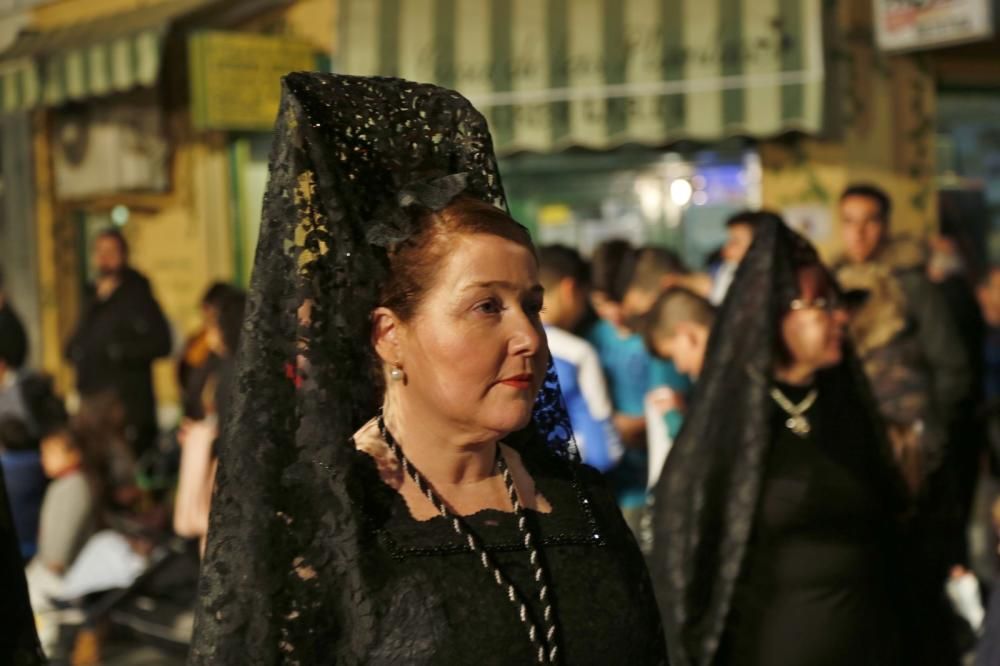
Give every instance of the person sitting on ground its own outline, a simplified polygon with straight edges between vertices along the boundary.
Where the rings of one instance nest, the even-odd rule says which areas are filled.
[[[84,440],[72,426],[67,425],[46,435],[41,441],[41,462],[46,475],[51,481],[45,495],[41,510],[37,559],[53,573],[60,574],[66,571],[95,529],[97,518],[96,499],[100,494],[95,487],[96,480],[91,468],[91,459],[85,448]]]
[[[32,607],[39,618],[39,636],[44,650],[50,655],[59,647],[59,601],[63,596],[65,576],[90,538],[97,530],[97,499],[102,491],[97,488],[96,466],[86,449],[84,439],[69,422],[63,409],[60,414],[58,408],[52,410],[51,419],[43,424],[44,433],[41,440],[41,463],[46,476],[51,480],[43,499],[39,521],[37,553],[25,570]]]
[[[577,251],[559,244],[539,248],[539,279],[546,292],[546,306],[541,315],[546,331],[549,347],[557,372],[582,460],[602,472],[607,472],[617,463],[622,454],[621,442],[611,420],[612,407],[597,353],[587,341],[570,333],[584,313],[587,297],[588,267]]]

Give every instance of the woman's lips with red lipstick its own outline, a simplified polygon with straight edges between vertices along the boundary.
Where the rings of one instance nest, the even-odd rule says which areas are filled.
[[[523,389],[525,390],[530,388],[534,379],[532,375],[528,373],[524,373],[506,378],[500,380],[500,383],[519,389]]]

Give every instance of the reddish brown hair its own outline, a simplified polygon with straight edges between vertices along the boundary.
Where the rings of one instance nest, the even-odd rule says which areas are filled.
[[[459,235],[490,234],[510,240],[527,248],[535,255],[534,246],[527,230],[501,209],[476,198],[461,196],[440,211],[424,211],[415,218],[417,231],[412,237],[389,252],[389,274],[381,292],[380,305],[389,308],[404,322],[412,318],[426,293],[434,285],[436,273]]]

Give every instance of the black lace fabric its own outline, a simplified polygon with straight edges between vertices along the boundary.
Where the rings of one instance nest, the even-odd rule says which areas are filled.
[[[796,270],[799,266],[820,264],[813,247],[776,218],[760,226],[721,309],[708,346],[705,368],[696,386],[688,415],[653,494],[651,570],[665,625],[671,664],[678,666],[704,666],[713,663],[729,619],[734,589],[741,574],[758,506],[765,461],[772,438],[771,427],[772,404],[768,392],[779,333],[777,323],[780,313],[799,294]],[[842,364],[816,377],[820,395],[843,401],[838,413],[851,415],[851,422],[845,425],[846,440],[873,444],[871,473],[879,478],[873,484],[885,491],[884,506],[902,513],[904,492],[867,385],[851,353]]]
[[[453,543],[453,533],[434,522],[415,524],[396,495],[375,476],[370,458],[354,450],[350,436],[376,413],[378,397],[368,345],[371,312],[387,265],[384,247],[370,241],[373,226],[387,239],[401,229],[386,222],[401,190],[429,174],[465,174],[465,192],[504,207],[505,201],[485,119],[463,98],[450,90],[394,79],[298,73],[285,77],[241,349],[234,409],[224,428],[190,664],[204,664],[530,663],[531,644],[513,606],[470,553]],[[530,426],[507,441],[518,448],[542,492],[552,494],[552,515],[531,515],[540,530],[565,644],[565,663],[612,663],[623,648],[631,663],[658,663],[665,657],[660,625],[648,579],[636,547],[600,481],[579,464],[555,374],[551,369]],[[512,514],[486,512],[469,518],[511,577],[531,596],[526,552],[508,539],[517,529]]]

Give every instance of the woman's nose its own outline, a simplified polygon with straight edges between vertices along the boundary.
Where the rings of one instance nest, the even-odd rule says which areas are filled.
[[[512,353],[519,355],[532,356],[537,354],[542,345],[544,334],[539,324],[526,315],[521,315],[515,324],[516,328],[511,338],[511,347]]]

